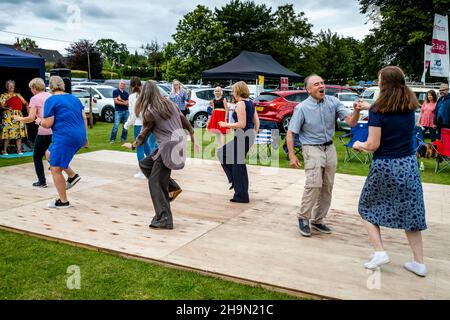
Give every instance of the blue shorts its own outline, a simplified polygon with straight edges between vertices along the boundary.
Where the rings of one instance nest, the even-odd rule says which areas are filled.
[[[50,157],[50,166],[55,167],[60,167],[64,169],[68,168],[70,163],[74,156],[81,147],[79,146],[76,147],[57,144],[53,144],[49,147]]]

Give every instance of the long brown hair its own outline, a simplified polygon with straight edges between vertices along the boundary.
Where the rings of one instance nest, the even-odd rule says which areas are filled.
[[[435,102],[437,101],[437,96],[435,91],[433,90],[429,90],[426,95],[425,100],[426,103]],[[433,99],[433,101],[429,101],[428,96],[430,94],[431,94]]]
[[[140,78],[136,76],[132,76],[130,79],[130,85],[132,93],[137,93],[138,96],[141,90],[141,82]]]
[[[383,114],[394,114],[405,113],[416,110],[419,106],[419,103],[414,93],[407,87],[404,73],[399,67],[393,66],[389,66],[379,70],[380,88],[380,95],[372,107],[372,111]]]
[[[151,80],[146,81],[140,93],[136,102],[136,115],[145,118],[146,111],[150,108],[163,119],[166,120],[170,118],[174,110],[174,104],[169,100],[163,97],[162,96],[158,87],[155,81]]]

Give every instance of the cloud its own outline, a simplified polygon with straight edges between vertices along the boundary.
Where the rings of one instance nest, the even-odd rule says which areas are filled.
[[[4,30],[5,29],[9,26],[10,26],[14,25],[10,22],[6,20],[1,19],[0,22],[0,30]]]
[[[114,18],[118,16],[113,12],[109,10],[106,10],[94,4],[88,4],[86,5],[81,5],[80,10],[81,8],[81,14],[83,15],[85,14],[90,17],[97,18]]]
[[[51,20],[57,20],[61,21],[67,18],[68,16],[67,9],[67,5],[54,4],[50,4],[46,6],[40,4],[38,5],[31,5],[31,10],[36,17]]]

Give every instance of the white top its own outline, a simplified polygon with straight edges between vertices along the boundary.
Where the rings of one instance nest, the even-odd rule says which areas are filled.
[[[135,108],[138,95],[137,93],[132,93],[134,94],[129,95],[128,104],[129,112],[129,116],[124,126],[126,130],[127,129],[132,125],[138,126],[142,126],[143,124],[143,120],[141,116],[140,117],[136,117]]]

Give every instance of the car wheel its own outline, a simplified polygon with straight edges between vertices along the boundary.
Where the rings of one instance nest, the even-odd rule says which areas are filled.
[[[103,120],[109,123],[113,123],[114,121],[115,109],[109,106],[103,109],[102,116]]]
[[[194,127],[199,128],[204,128],[207,126],[208,118],[208,114],[204,112],[198,112],[194,117],[194,121],[193,119],[194,125]]]
[[[287,133],[289,127],[290,119],[291,121],[291,116],[287,116],[284,118],[283,119],[281,123],[281,127],[280,129],[281,133]]]

